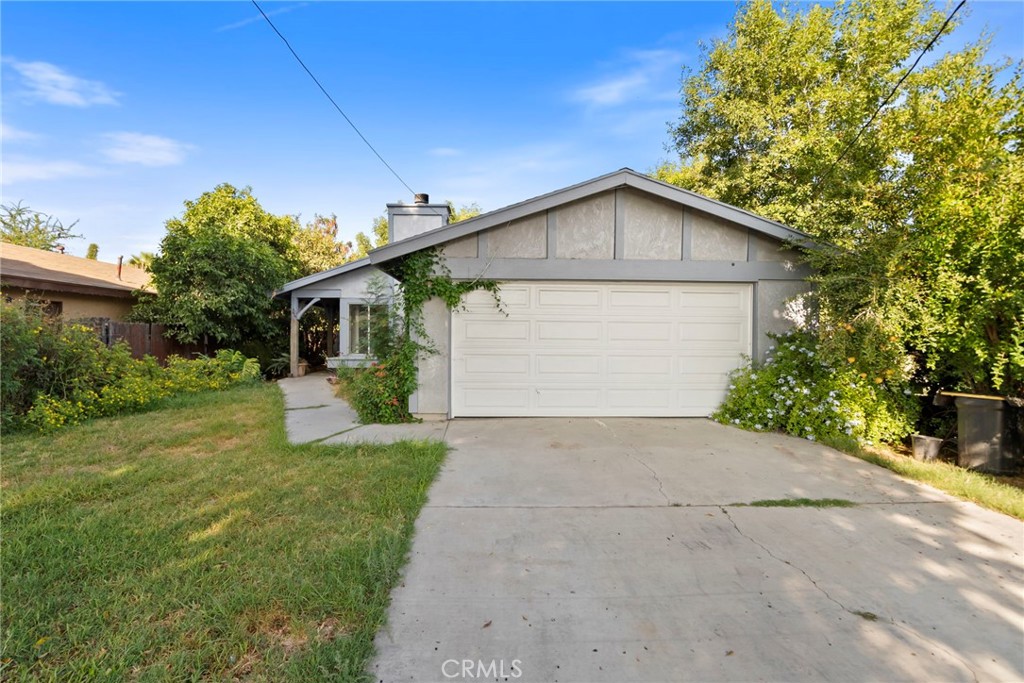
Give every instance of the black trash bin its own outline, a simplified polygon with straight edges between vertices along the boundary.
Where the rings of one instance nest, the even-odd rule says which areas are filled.
[[[1017,409],[1001,397],[956,395],[958,443],[958,465],[965,468],[993,474],[1012,474],[1018,471],[1021,463],[1021,441],[1017,421]]]

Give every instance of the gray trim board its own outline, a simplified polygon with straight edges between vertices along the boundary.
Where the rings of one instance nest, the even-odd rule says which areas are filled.
[[[682,261],[692,261],[693,229],[693,217],[691,211],[684,208],[682,212],[683,213],[682,222]]]
[[[625,230],[625,202],[623,196],[623,189],[615,189],[614,196],[614,235],[613,239],[614,249],[614,259],[621,260],[625,258],[625,246],[624,242]]]
[[[806,265],[790,270],[781,262],[629,260],[541,259],[465,259],[451,258],[446,261],[454,279],[467,280],[482,278],[501,280],[548,280],[555,281],[578,280],[587,281],[648,281],[755,282],[762,279],[800,281],[812,273]]]
[[[557,220],[555,211],[548,210],[546,213],[546,225],[547,251],[546,260],[555,260],[557,257]]]
[[[750,355],[752,360],[755,361],[760,358],[759,340],[760,336],[758,306],[759,288],[759,282],[753,282],[751,289],[751,304],[750,308],[751,316],[750,326],[751,332],[751,351]]]

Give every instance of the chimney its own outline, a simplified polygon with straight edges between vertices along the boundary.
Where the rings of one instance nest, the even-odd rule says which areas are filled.
[[[119,256],[117,263],[117,276],[118,280],[121,280],[122,270],[123,256]]]
[[[446,204],[431,204],[427,193],[419,193],[414,195],[414,204],[399,203],[387,205],[389,233],[389,243],[401,241],[420,234],[446,226],[450,218],[450,207]]]

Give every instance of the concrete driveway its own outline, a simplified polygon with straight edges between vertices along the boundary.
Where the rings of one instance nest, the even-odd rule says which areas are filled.
[[[445,437],[453,449],[421,515],[404,580],[393,593],[388,626],[377,638],[378,656],[370,672],[381,681],[507,680],[512,681],[1024,681],[1024,524],[902,480],[887,471],[813,443],[783,436],[746,433],[703,420],[647,419],[482,419],[451,421]],[[745,507],[757,499],[840,498],[858,503],[853,507]]]

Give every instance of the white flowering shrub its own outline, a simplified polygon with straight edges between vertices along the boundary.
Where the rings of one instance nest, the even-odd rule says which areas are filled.
[[[830,360],[820,352],[815,335],[805,330],[775,337],[776,347],[769,352],[767,360],[758,366],[751,364],[732,373],[727,397],[712,417],[720,422],[758,431],[782,431],[795,436],[840,445],[845,444],[899,441],[912,432],[920,409],[919,401],[913,395],[903,374],[896,369],[872,377],[859,370],[854,357],[840,361]]]

